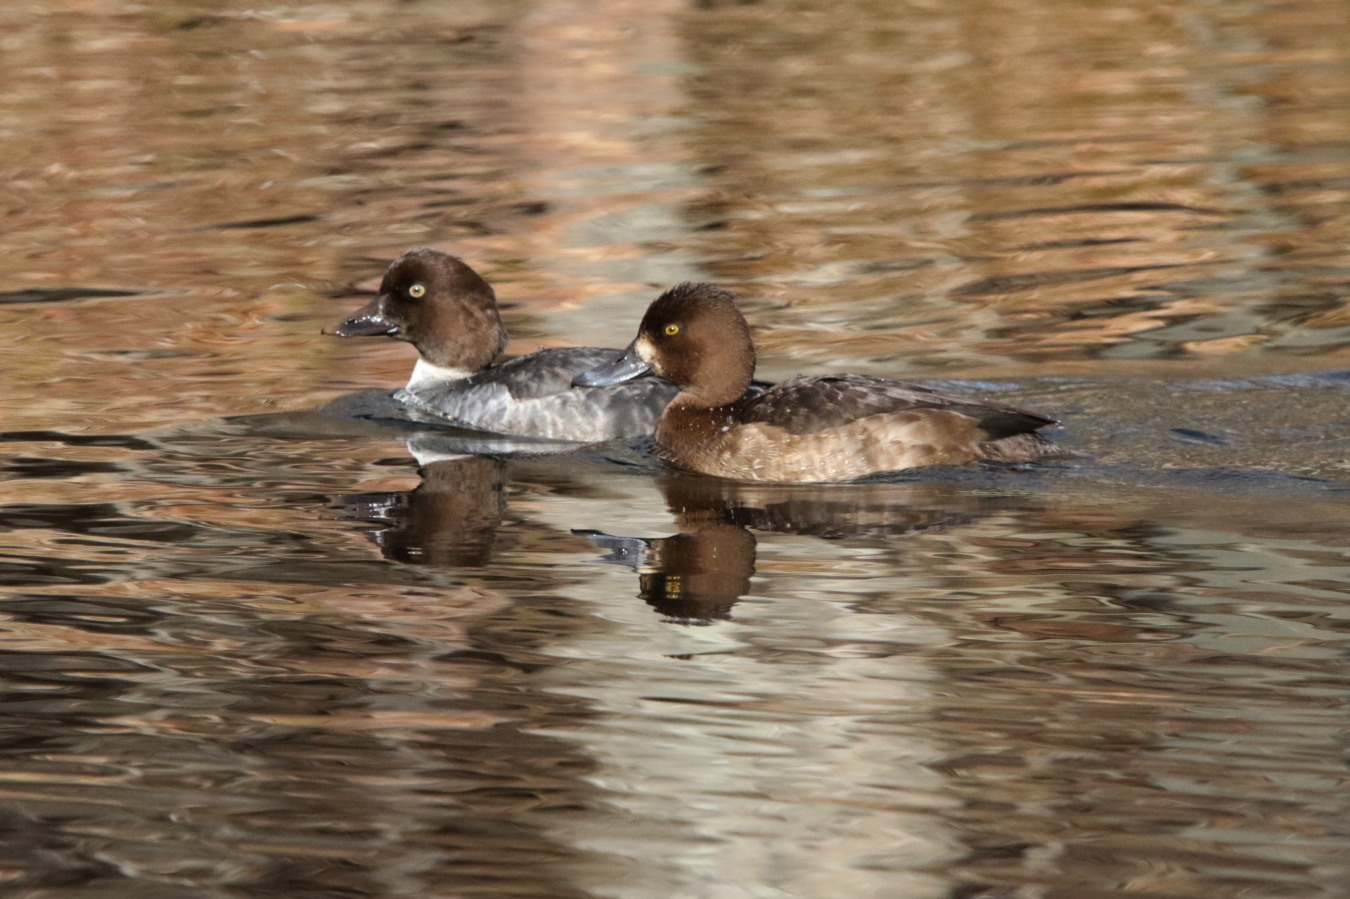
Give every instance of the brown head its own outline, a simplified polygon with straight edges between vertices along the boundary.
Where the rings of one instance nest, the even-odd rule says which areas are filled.
[[[374,300],[332,330],[339,336],[387,336],[412,343],[425,361],[441,368],[475,372],[488,366],[504,347],[508,338],[497,308],[495,294],[486,281],[460,259],[434,249],[420,248],[408,251],[390,263]]]
[[[641,323],[636,339],[615,362],[579,376],[573,382],[581,386],[604,386],[636,377],[649,371],[679,386],[682,403],[710,407],[725,405],[739,398],[750,386],[755,364],[755,352],[747,323],[735,305],[733,294],[706,283],[684,283],[665,292],[650,305]]]

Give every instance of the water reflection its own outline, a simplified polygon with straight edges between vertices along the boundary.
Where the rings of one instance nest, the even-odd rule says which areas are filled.
[[[621,537],[595,532],[580,532],[609,553],[606,560],[627,565],[639,571],[639,596],[665,618],[685,623],[701,623],[730,618],[735,601],[749,592],[755,569],[756,532],[804,535],[824,539],[885,538],[902,540],[907,535],[975,519],[991,501],[955,485],[938,482],[903,484],[766,485],[671,472],[657,481],[680,533],[662,538]]]
[[[374,562],[325,515],[323,465],[332,464],[331,484],[351,479],[351,454],[365,445],[329,435],[320,442],[241,435],[239,428],[282,423],[265,419],[98,441],[51,432],[6,434],[35,460],[87,453],[114,454],[116,468],[98,472],[66,501],[0,503],[0,583],[5,587],[0,702],[8,724],[0,741],[10,805],[0,816],[0,832],[15,889],[89,888],[101,895],[230,891],[244,883],[260,895],[357,892],[369,895],[428,895],[474,891],[500,863],[512,895],[587,896],[569,884],[571,866],[606,864],[549,831],[559,816],[604,811],[604,791],[585,780],[593,765],[573,742],[534,732],[542,722],[587,720],[587,703],[520,686],[541,664],[540,633],[560,640],[576,623],[551,613],[549,599],[522,600],[484,583],[465,584],[434,569]],[[473,457],[465,465],[488,473],[477,492],[439,481],[443,460],[428,464],[430,494],[445,488],[501,509],[500,462]],[[34,463],[6,473],[6,500],[49,482],[50,465]],[[423,533],[479,533],[472,527],[427,525]],[[116,501],[88,501],[109,491],[121,494]]]
[[[756,532],[799,535],[828,540],[895,539],[946,526],[970,522],[994,508],[1025,510],[1028,500],[999,493],[988,495],[929,472],[918,482],[799,485],[756,484],[667,470],[653,479],[679,533],[653,538],[617,536],[583,528],[571,530],[605,552],[605,561],[625,565],[639,571],[639,596],[663,617],[684,623],[704,623],[729,618],[736,601],[749,591],[755,568]],[[386,559],[409,564],[453,568],[490,566],[496,551],[506,551],[534,526],[519,515],[507,517],[508,485],[531,481],[587,493],[581,459],[550,459],[534,455],[464,455],[479,438],[423,435],[407,441],[418,462],[419,483],[411,491],[341,494],[334,501],[343,518],[373,525],[367,535]],[[662,469],[639,449],[611,446],[602,465],[623,454],[635,460],[634,477]],[[593,447],[581,452],[589,456],[601,451]]]
[[[337,499],[346,517],[379,525],[369,535],[385,557],[401,562],[441,566],[481,566],[489,564],[505,511],[506,461],[492,456],[465,456],[428,462],[419,469],[421,481],[411,492],[343,495]]]
[[[499,870],[517,895],[698,894],[705,871],[797,895],[892,895],[949,895],[955,885],[1075,889],[1085,871],[1122,881],[1146,875],[1158,858],[1178,858],[1200,880],[1318,882],[1307,866],[1335,850],[1278,836],[1340,819],[1329,700],[1345,690],[1333,667],[1344,628],[1339,585],[1346,575],[1343,504],[1327,484],[1182,472],[1173,477],[1103,468],[930,472],[910,482],[833,485],[756,485],[647,469],[617,448],[571,456],[461,456],[460,436],[279,438],[229,432],[264,419],[208,433],[153,434],[97,446],[27,440],[28,458],[98,455],[119,470],[92,474],[83,499],[134,478],[151,489],[139,500],[5,504],[5,561],[27,555],[33,567],[11,570],[4,705],[19,728],[7,739],[11,791],[23,800],[13,850],[34,883],[184,880],[196,889],[284,883],[413,895],[468,891]],[[611,550],[630,551],[639,573],[595,562]],[[646,537],[589,544],[573,527]],[[63,555],[91,579],[52,582]],[[794,865],[773,868],[774,846],[793,845]],[[48,483],[13,472],[8,487]]]
[[[464,858],[509,860],[513,894],[584,896],[566,886],[566,868],[587,855],[548,836],[544,823],[548,809],[584,808],[599,794],[581,778],[590,763],[563,740],[533,734],[513,723],[522,714],[585,719],[586,709],[572,700],[514,696],[507,690],[473,690],[511,667],[497,653],[469,653],[432,662],[424,641],[397,638],[351,619],[315,616],[235,627],[255,645],[247,652],[223,648],[224,628],[211,633],[221,654],[168,653],[150,639],[98,639],[90,648],[4,654],[0,703],[9,725],[0,741],[12,787],[0,834],[23,887],[61,889],[77,883],[104,895],[141,893],[159,883],[172,894],[207,894],[228,884],[251,883],[265,896],[304,892],[424,895],[474,889],[485,875],[459,863]],[[79,612],[102,614],[100,606],[51,605],[32,621],[53,629],[82,628]],[[444,708],[433,717],[416,709],[426,701]],[[401,666],[422,672],[415,681],[397,676]],[[425,623],[423,634],[451,635]],[[149,635],[152,622],[142,621],[135,630]],[[390,853],[410,863],[389,866]],[[358,658],[362,670],[341,672]]]

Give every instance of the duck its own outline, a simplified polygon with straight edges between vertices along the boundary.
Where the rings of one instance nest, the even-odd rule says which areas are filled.
[[[631,344],[613,360],[575,377],[574,384],[591,387],[611,386],[652,373],[674,384],[679,392],[663,411],[654,431],[652,452],[677,467],[725,478],[784,483],[849,481],[870,475],[940,465],[959,465],[978,461],[1031,462],[1062,454],[1057,446],[1037,431],[1059,422],[1036,413],[949,394],[892,379],[855,374],[801,375],[762,389],[751,386],[757,356],[748,325],[730,292],[707,283],[684,283],[666,291],[651,303]]]
[[[460,258],[433,248],[421,247],[405,251],[388,266],[374,299],[328,332],[340,337],[387,337],[413,344],[419,355],[406,385],[391,395],[414,419],[501,435],[583,444],[650,435],[660,413],[677,392],[670,383],[650,378],[603,387],[574,386],[576,375],[613,361],[621,354],[619,349],[588,347],[546,348],[525,356],[497,361],[508,340],[492,286]]]

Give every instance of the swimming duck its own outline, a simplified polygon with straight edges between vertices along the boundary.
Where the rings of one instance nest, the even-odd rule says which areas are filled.
[[[654,433],[656,455],[679,466],[720,477],[773,482],[819,482],[847,480],[875,473],[986,460],[1022,462],[1061,453],[1036,430],[1057,423],[1038,414],[949,395],[895,380],[852,374],[796,377],[763,390],[750,389],[756,355],[747,324],[729,292],[708,284],[685,283],[666,291],[649,306],[633,343],[613,361],[578,376],[573,383],[586,386],[613,385],[652,372],[678,386],[679,392],[662,413]]]
[[[432,248],[410,249],[390,264],[374,300],[331,330],[340,337],[386,336],[412,343],[420,354],[407,385],[393,395],[414,417],[499,434],[557,440],[592,442],[649,434],[663,408],[676,392],[674,386],[653,378],[602,388],[573,387],[574,376],[618,358],[620,350],[589,347],[549,348],[492,365],[508,340],[491,286],[461,259]]]

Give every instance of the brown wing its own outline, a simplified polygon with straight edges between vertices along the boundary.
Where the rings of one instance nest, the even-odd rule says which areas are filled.
[[[992,441],[1019,434],[1028,433],[1057,422],[1041,415],[1009,407],[991,405],[942,393],[931,389],[894,380],[850,374],[821,376],[801,376],[782,382],[759,395],[744,398],[743,422],[761,422],[783,428],[793,434],[811,434],[874,415],[929,408],[955,412],[973,418]]]

